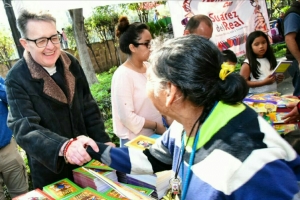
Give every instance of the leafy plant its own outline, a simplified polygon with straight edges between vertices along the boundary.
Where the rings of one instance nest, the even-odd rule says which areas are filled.
[[[92,94],[96,101],[98,106],[102,113],[105,124],[106,131],[109,135],[113,143],[115,143],[118,147],[119,143],[119,138],[114,134],[113,129],[112,122],[111,101],[111,80],[114,72],[117,68],[116,66],[112,68],[107,72],[104,72],[100,74],[97,74],[97,76],[99,83],[95,84],[91,86],[91,90]]]
[[[0,30],[0,63],[2,63],[6,65],[9,70],[12,66],[12,65],[10,61],[11,60],[15,50],[14,47],[15,46],[14,43],[13,38],[11,37],[9,32],[4,30]]]

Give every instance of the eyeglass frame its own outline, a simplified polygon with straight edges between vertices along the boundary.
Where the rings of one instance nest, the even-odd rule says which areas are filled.
[[[49,40],[54,44],[59,44],[61,42],[62,38],[60,35],[61,34],[55,34],[51,36],[47,38],[48,37],[42,37],[34,40],[27,38],[23,38],[26,40],[34,42],[38,48],[43,48],[47,46],[49,42]],[[39,39],[47,39],[47,42],[45,46],[39,47],[36,42],[37,40],[41,40]],[[51,38],[54,37],[55,36],[59,37],[59,42],[58,43],[54,43]]]
[[[150,49],[151,45],[150,43],[152,42],[145,42],[143,43],[132,43],[136,46],[137,44],[137,46],[141,45],[145,45],[146,47],[146,48]]]

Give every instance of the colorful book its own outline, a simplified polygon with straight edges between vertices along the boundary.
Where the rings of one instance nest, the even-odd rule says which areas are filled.
[[[65,199],[68,200],[114,200],[114,198],[112,198],[91,188],[87,187],[88,188],[83,189],[80,191],[74,194],[67,198]]]
[[[283,112],[273,112],[275,113],[270,113],[268,114],[270,118],[271,121],[273,121],[271,122],[275,124],[284,123],[284,120],[281,118],[288,114],[289,113]]]
[[[88,163],[85,165],[83,166],[89,168],[94,168],[104,170],[114,170],[111,168],[107,165],[106,165],[101,162],[97,160],[94,159],[92,160]]]
[[[280,61],[275,68],[271,74],[278,73],[284,73],[289,67],[292,63],[292,61]]]
[[[63,199],[68,197],[77,192],[81,191],[83,189],[81,188],[71,181],[68,179],[66,178],[48,185],[43,187],[43,191],[55,199]]]
[[[54,198],[53,198],[38,188],[37,189],[30,191],[26,193],[13,198],[12,200],[54,200]]]
[[[273,126],[276,131],[281,134],[286,134],[294,130],[297,130],[298,129],[298,125],[296,124],[274,124]]]
[[[149,148],[155,143],[155,139],[142,135],[139,135],[139,136],[133,139],[126,143],[125,144],[126,146],[136,148],[142,150],[146,150],[144,149]]]
[[[84,169],[102,181],[110,187],[116,191],[120,194],[122,194],[120,195],[129,199],[140,199],[147,200],[147,199],[151,200],[152,198],[131,188],[125,186],[117,182],[114,182],[104,176],[100,174],[98,174],[91,170],[83,167],[83,169]]]
[[[90,173],[83,169],[83,167],[81,167],[73,170],[73,172],[74,182],[78,185],[83,188],[88,187],[90,187],[98,191],[103,192],[101,191],[106,191],[109,187],[104,183],[100,180],[99,180],[94,176]],[[109,171],[93,168],[87,168],[98,174],[100,174],[110,179],[110,180],[117,181],[118,177],[117,179],[116,171],[115,170]]]

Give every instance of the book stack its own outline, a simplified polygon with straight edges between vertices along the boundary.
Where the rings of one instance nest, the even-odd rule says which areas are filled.
[[[24,194],[18,196],[12,199],[13,200],[54,200],[54,198],[53,198],[41,190],[37,188],[37,189],[30,191]]]
[[[109,186],[89,173],[81,167],[73,170],[73,172],[74,182],[83,188],[88,187],[89,187],[101,192],[106,191],[110,188]],[[116,171],[104,164],[98,161],[94,160],[92,160],[92,161],[85,165],[84,167],[89,169],[93,171],[98,174],[100,174],[104,176],[113,181],[117,181],[117,178]]]
[[[159,172],[153,175],[137,175],[127,174],[127,183],[130,184],[138,186],[145,187],[151,189],[155,190],[154,191],[151,196],[157,199],[161,199],[164,195],[166,191],[169,187],[169,181],[171,178],[172,171],[170,170],[167,171]]]
[[[277,107],[281,108],[285,108],[288,103],[298,103],[300,99],[296,99],[283,96],[280,96],[280,94],[276,92],[272,93],[268,93],[254,94],[247,95],[247,97],[242,101],[245,103],[251,106],[251,105],[261,103],[265,103],[263,104],[270,102],[276,104]]]
[[[55,199],[64,199],[69,197],[75,193],[76,193],[82,190],[82,188],[81,188],[71,181],[68,179],[66,178],[48,185],[43,187],[43,191]]]
[[[115,200],[115,198],[112,198],[91,188],[87,187],[88,188],[83,189],[80,191],[76,193],[65,199],[68,200]]]

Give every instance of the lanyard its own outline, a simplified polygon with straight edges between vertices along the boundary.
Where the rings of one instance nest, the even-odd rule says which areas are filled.
[[[200,133],[200,129],[197,133],[193,143],[192,151],[190,157],[189,161],[189,165],[187,171],[186,179],[183,182],[183,186],[181,195],[181,199],[185,200],[184,199],[186,198],[187,190],[188,189],[191,177],[191,169],[192,165],[194,162],[195,154],[198,141]],[[183,180],[184,174],[184,159],[183,159],[181,165],[182,176],[182,180]],[[184,146],[184,138],[182,141],[182,146]],[[181,156],[183,157],[183,151],[181,151]]]

